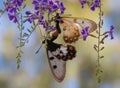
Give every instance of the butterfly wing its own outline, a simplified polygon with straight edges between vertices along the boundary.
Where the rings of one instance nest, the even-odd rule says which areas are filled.
[[[60,55],[60,49],[62,45],[60,44],[53,43],[53,42],[48,40],[47,43],[47,54],[48,60],[50,67],[50,68],[55,79],[59,82],[60,82],[64,79],[66,71],[66,61],[62,60],[62,58],[58,58],[57,55]],[[65,51],[63,48],[64,54],[66,54],[66,52],[64,52],[68,50],[66,49]]]
[[[47,50],[48,61],[50,66],[50,68],[54,77],[56,80],[56,81],[61,82],[62,82],[63,78],[64,79],[66,71],[66,61],[61,60],[63,59],[58,59],[52,54],[50,50]]]
[[[71,17],[73,18],[69,17],[64,17],[66,18],[62,18],[63,22],[62,24],[61,22],[61,26],[63,29],[63,38],[65,42],[71,43],[76,41],[80,38],[78,37],[82,38],[81,33],[82,29],[88,26],[90,28],[88,29],[89,33],[90,33],[96,30],[97,28],[97,24],[93,21],[85,18],[81,18]]]
[[[78,23],[82,28],[85,28],[87,25],[89,28],[88,30],[89,32],[90,33],[96,30],[97,28],[97,24],[93,21],[89,19],[83,18],[84,19],[80,18],[82,19],[78,18],[80,19],[74,19],[74,21]]]
[[[61,44],[54,43],[53,41],[48,40],[47,43],[47,51],[48,61],[53,75],[55,79],[59,82],[60,82],[64,79],[66,71],[66,61],[68,60],[72,60],[76,55],[76,50],[74,46],[70,45],[65,46]]]

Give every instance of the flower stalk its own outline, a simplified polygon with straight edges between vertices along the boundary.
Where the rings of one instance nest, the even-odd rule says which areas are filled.
[[[103,23],[102,24],[103,20],[102,18],[103,14],[102,15],[103,11],[102,13],[102,7],[101,0],[100,0],[99,5],[100,3],[99,10],[99,17],[98,30],[98,42],[97,49],[98,47],[97,52],[97,59],[96,70],[96,74],[98,82],[99,84],[101,81],[101,73],[103,72],[101,66],[100,61],[101,57],[103,58],[105,57],[100,55],[100,51],[104,49],[103,46],[101,49],[101,43],[102,45],[101,38],[101,30]]]

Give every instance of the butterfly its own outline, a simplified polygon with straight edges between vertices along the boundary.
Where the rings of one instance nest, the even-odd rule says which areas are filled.
[[[42,42],[42,44],[45,44],[46,46],[46,51],[49,64],[51,71],[54,77],[57,82],[62,82],[65,77],[66,71],[66,62],[69,60],[73,60],[71,59],[75,58],[76,54],[76,50],[74,46],[70,45],[66,45],[66,46],[62,44],[55,43],[53,40],[55,40],[54,37],[51,39],[47,39]],[[38,53],[38,52],[41,47],[40,45],[40,47],[36,53]]]
[[[46,41],[46,48],[47,56],[50,68],[52,73],[54,77],[57,82],[62,82],[64,80],[66,72],[66,63],[68,60],[72,60],[76,56],[76,52],[77,52],[75,47],[72,45],[66,45],[66,46],[62,44],[55,43],[54,40],[56,40],[61,32],[63,31],[63,38],[66,43],[71,43],[76,41],[80,38],[82,38],[81,34],[82,30],[82,28],[87,27],[85,26],[89,26],[89,33],[93,32],[97,27],[96,23],[94,21],[84,18],[84,19],[72,17],[63,17],[59,16],[58,12],[54,18],[54,20],[56,24],[55,23],[56,29],[56,30],[52,32],[52,37],[51,39],[47,39],[42,42],[45,43]],[[61,30],[62,28],[63,30]]]
[[[61,29],[63,29],[63,40],[67,43],[72,43],[77,41],[78,39],[84,37],[82,35],[82,31],[85,27],[89,27],[88,32],[91,33],[97,29],[97,24],[93,21],[89,19],[85,18],[72,17],[68,16],[60,16],[57,12],[56,17],[56,26],[57,30],[53,33],[54,38],[56,35],[56,39],[57,37],[61,32]]]

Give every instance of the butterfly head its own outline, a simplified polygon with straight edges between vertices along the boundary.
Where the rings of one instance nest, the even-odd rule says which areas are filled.
[[[56,23],[63,23],[63,21],[59,13],[56,13],[55,20]]]

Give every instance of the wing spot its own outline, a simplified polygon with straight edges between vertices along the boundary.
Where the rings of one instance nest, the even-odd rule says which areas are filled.
[[[84,21],[82,21],[82,24],[84,24]]]
[[[53,65],[53,69],[56,69],[58,67],[55,65]]]
[[[52,60],[55,58],[53,57],[48,58],[51,60]]]
[[[60,53],[64,53],[61,51],[60,49]]]

